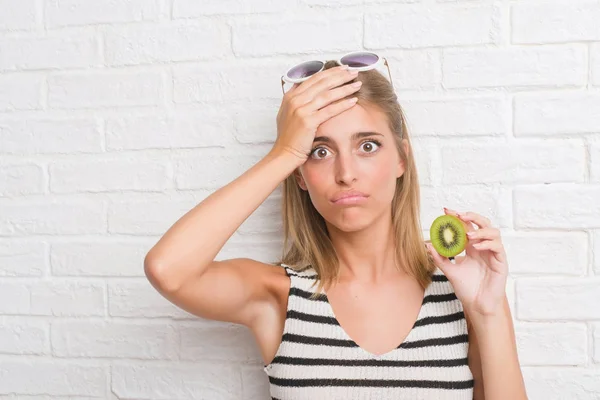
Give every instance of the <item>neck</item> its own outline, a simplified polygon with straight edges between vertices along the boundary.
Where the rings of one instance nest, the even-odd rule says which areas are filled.
[[[377,283],[399,275],[395,260],[395,235],[391,219],[391,209],[389,213],[384,213],[366,228],[349,232],[340,230],[328,223],[327,225],[331,240],[339,260],[340,268],[338,278],[338,282],[356,281],[367,284]]]

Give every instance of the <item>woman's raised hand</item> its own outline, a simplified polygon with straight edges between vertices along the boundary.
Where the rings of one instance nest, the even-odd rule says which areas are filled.
[[[309,157],[318,126],[322,123],[356,104],[356,98],[343,99],[360,89],[360,81],[350,84],[344,84],[357,77],[358,72],[349,70],[344,66],[340,66],[321,71],[312,76],[300,84],[295,84],[284,95],[277,117],[277,137],[272,151],[281,152],[287,152],[298,158],[299,165],[303,164]]]

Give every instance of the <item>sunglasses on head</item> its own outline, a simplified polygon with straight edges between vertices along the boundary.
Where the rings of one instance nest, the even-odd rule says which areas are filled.
[[[339,65],[346,65],[352,70],[365,71],[377,68],[383,63],[387,68],[390,80],[393,88],[393,83],[387,59],[381,57],[377,54],[373,52],[363,51],[354,51],[346,54],[335,62]],[[285,83],[300,83],[306,80],[311,76],[323,70],[326,62],[319,60],[312,60],[306,61],[289,68],[281,78],[282,90],[285,95],[284,87]]]

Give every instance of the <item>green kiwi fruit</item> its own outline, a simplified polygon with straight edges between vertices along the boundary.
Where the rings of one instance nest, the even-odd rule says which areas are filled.
[[[453,215],[443,215],[436,218],[433,222],[430,229],[430,240],[432,245],[441,256],[448,258],[451,260],[465,249],[468,240],[466,234],[466,230],[461,220]]]

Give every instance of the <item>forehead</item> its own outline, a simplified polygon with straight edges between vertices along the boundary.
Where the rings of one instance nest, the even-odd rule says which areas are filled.
[[[386,115],[375,106],[368,104],[358,104],[331,118],[320,125],[317,130],[316,136],[327,136],[337,141],[348,140],[353,133],[361,131],[372,131],[379,132],[387,136],[391,136]]]

